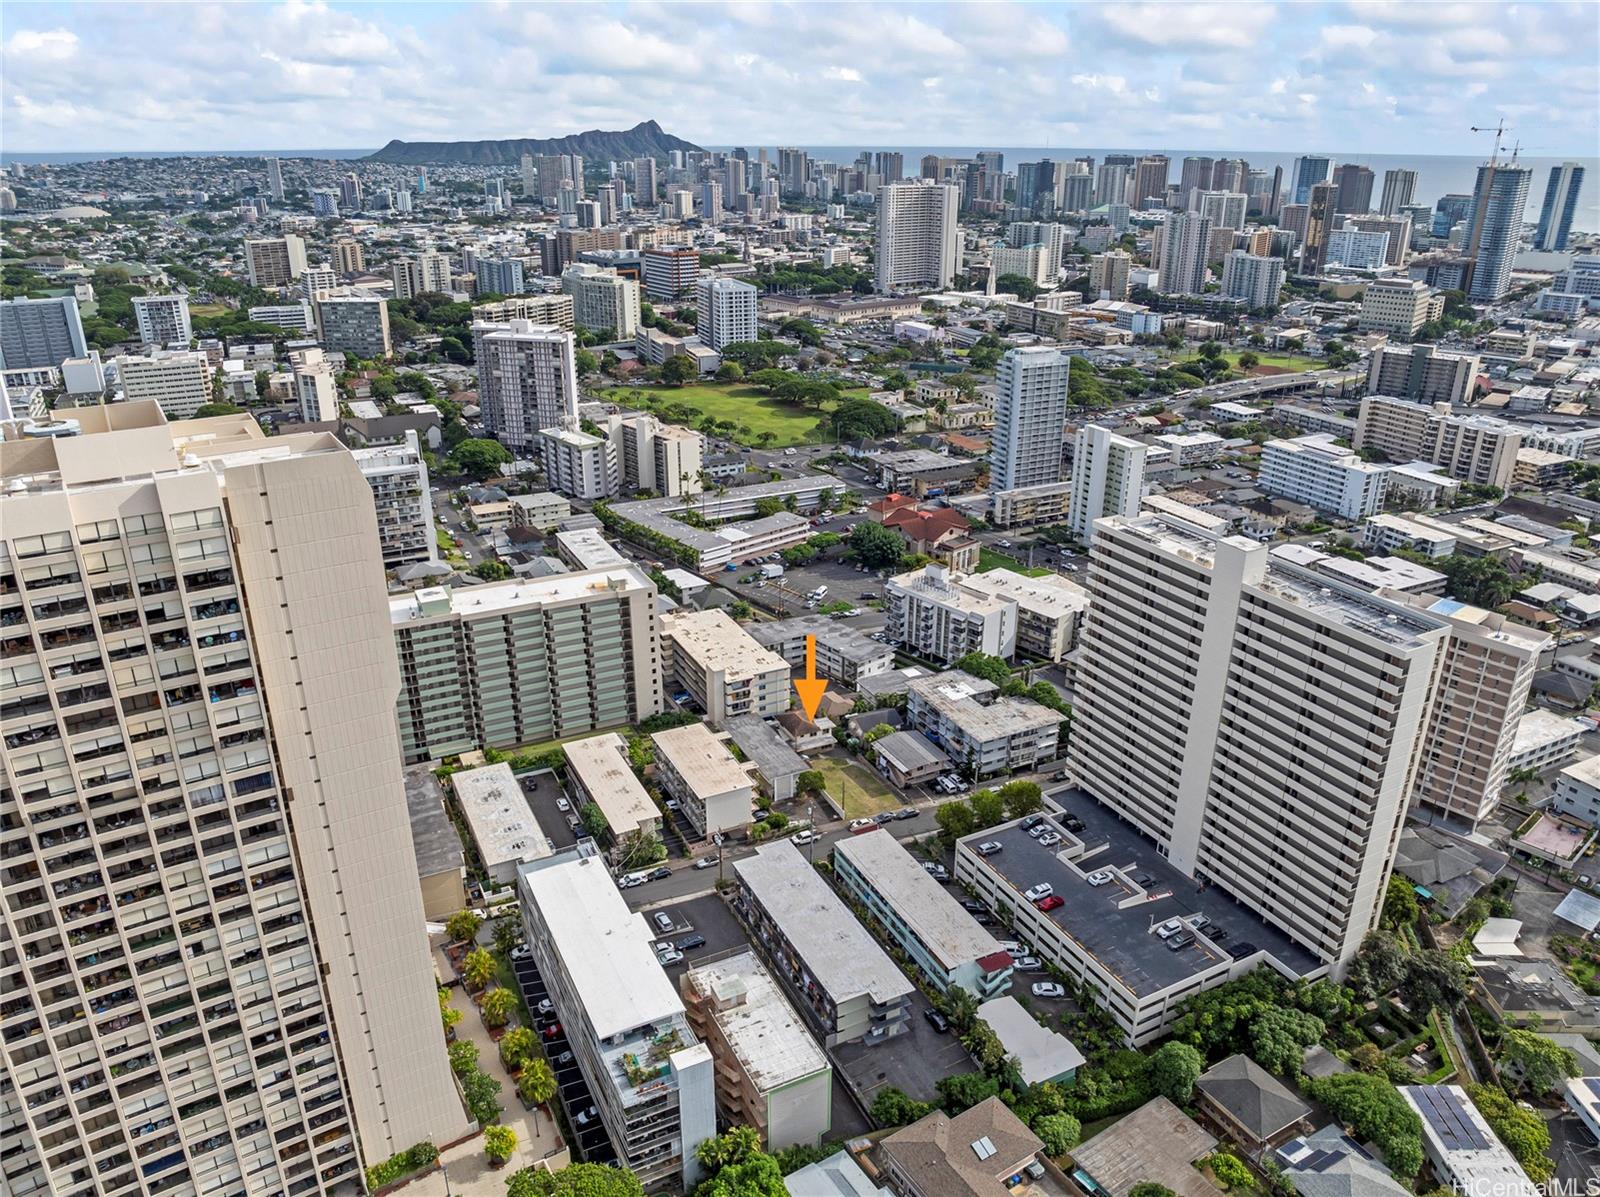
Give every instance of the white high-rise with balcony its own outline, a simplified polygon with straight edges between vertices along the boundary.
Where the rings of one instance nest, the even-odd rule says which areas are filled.
[[[877,192],[877,237],[874,282],[879,293],[937,290],[948,288],[959,267],[961,242],[957,221],[959,186],[923,180],[882,185]]]
[[[1081,543],[1091,544],[1095,533],[1095,521],[1107,515],[1133,516],[1138,513],[1145,483],[1145,461],[1149,446],[1117,434],[1102,426],[1090,424],[1080,428],[1076,434],[1067,522]]]
[[[450,1142],[469,1129],[444,1053],[393,713],[399,683],[371,493],[347,450],[327,433],[264,437],[248,415],[169,425],[152,402],[78,409],[81,436],[0,443],[0,766],[3,1041],[0,1148],[8,1193],[334,1193],[360,1186],[362,1168],[423,1140]]]
[[[188,349],[192,335],[188,301],[184,294],[134,296],[131,301],[137,322],[141,344]]]
[[[732,344],[755,341],[757,337],[757,287],[732,278],[702,278],[697,285],[697,334],[701,342],[717,352]]]
[[[1002,491],[1056,482],[1061,480],[1063,447],[1071,358],[1055,347],[1039,346],[1007,350],[998,364],[996,379],[995,427],[992,435],[990,460],[991,490]]]
[[[479,403],[486,430],[507,445],[527,452],[536,444],[541,430],[558,428],[576,432],[578,395],[574,338],[572,333],[551,325],[540,325],[523,319],[502,323],[477,322],[472,326],[479,379]]]

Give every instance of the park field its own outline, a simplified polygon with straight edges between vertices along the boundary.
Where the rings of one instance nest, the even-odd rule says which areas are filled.
[[[668,386],[612,387],[599,392],[605,398],[623,405],[656,409],[678,404],[719,421],[731,421],[738,426],[731,439],[749,447],[784,447],[831,442],[832,437],[819,411],[770,396],[757,387],[741,384],[704,383],[679,387]],[[857,388],[844,392],[852,397],[865,397],[865,389]]]
[[[984,546],[979,549],[979,561],[977,572],[986,572],[993,569],[1004,568],[1025,576],[1036,577],[1050,575],[1051,570],[1037,567],[1030,569],[1022,560],[998,550]]]
[[[1268,368],[1273,372],[1300,372],[1327,368],[1327,363],[1323,360],[1301,355],[1274,353],[1263,351],[1254,351],[1259,360],[1256,369]],[[1222,356],[1231,368],[1240,369],[1238,362],[1241,353],[1249,350],[1225,352]],[[1183,365],[1199,361],[1199,357],[1190,357],[1176,364]]]

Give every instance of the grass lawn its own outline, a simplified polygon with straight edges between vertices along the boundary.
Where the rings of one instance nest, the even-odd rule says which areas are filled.
[[[210,317],[222,315],[230,310],[225,305],[218,303],[210,304],[196,304],[191,306],[190,313],[192,318]]]
[[[731,437],[738,443],[756,447],[763,432],[772,434],[771,447],[784,447],[832,442],[831,434],[817,409],[804,408],[768,395],[757,387],[740,384],[705,383],[680,387],[665,386],[608,388],[601,394],[626,406],[645,406],[647,400],[655,400],[659,406],[679,404],[720,421],[733,421],[743,427]],[[853,388],[844,393],[854,397],[866,397],[866,388]]]
[[[1272,353],[1262,350],[1254,350],[1259,359],[1258,367],[1270,367],[1278,371],[1299,372],[1326,368],[1328,364],[1324,360],[1293,354]],[[1237,369],[1240,354],[1249,350],[1227,351],[1222,355],[1231,368]],[[1199,361],[1198,356],[1187,358],[1175,364],[1182,365]]]
[[[852,819],[872,816],[899,808],[902,804],[898,797],[875,772],[856,763],[847,763],[830,757],[819,757],[812,762],[812,767],[824,774],[827,780],[826,789],[842,808],[845,818]]]
[[[986,547],[980,547],[977,573],[986,572],[994,569],[1005,568],[1026,576],[1033,577],[1047,576],[1053,571],[1043,568],[1029,568],[1020,560],[997,550]]]

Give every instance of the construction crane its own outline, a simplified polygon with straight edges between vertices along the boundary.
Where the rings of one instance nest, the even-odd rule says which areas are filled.
[[[1474,126],[1470,127],[1470,131],[1477,133],[1493,133],[1494,141],[1491,164],[1497,164],[1499,154],[1503,148],[1503,135],[1508,129],[1502,117],[1497,126],[1493,128]]]

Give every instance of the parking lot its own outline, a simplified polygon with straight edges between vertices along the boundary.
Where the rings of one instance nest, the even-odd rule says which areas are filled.
[[[539,1036],[541,1047],[555,1074],[558,1087],[557,1100],[563,1112],[567,1138],[576,1158],[593,1163],[616,1163],[618,1158],[601,1121],[593,1112],[594,1104],[589,1088],[576,1062],[565,1034],[550,1003],[548,992],[525,948],[525,955],[512,961],[513,970]],[[576,1120],[584,1118],[583,1126]]]
[[[559,810],[558,801],[567,802],[567,796],[553,773],[543,771],[521,774],[517,779],[537,822],[554,850],[558,851],[576,843],[578,835],[567,820],[570,813]]]
[[[973,1071],[975,1064],[954,1033],[937,1031],[927,1019],[929,1002],[919,989],[912,993],[912,1015],[907,1032],[871,1047],[859,1042],[841,1045],[833,1050],[836,1069],[845,1075],[864,1106],[870,1107],[878,1092],[891,1085],[919,1100],[934,1102],[938,1097],[936,1084],[942,1077]]]

